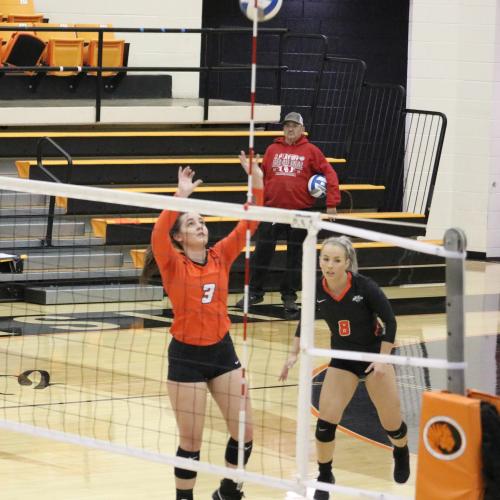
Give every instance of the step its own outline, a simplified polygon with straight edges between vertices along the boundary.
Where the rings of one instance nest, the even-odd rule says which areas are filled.
[[[124,284],[125,285],[63,286],[39,287],[27,288],[25,292],[25,301],[29,303],[52,305],[59,304],[82,304],[87,303],[120,302],[155,301],[163,299],[163,290],[161,286],[140,285]]]
[[[211,183],[229,183],[246,182],[247,176],[239,162],[238,154],[240,150],[234,150],[234,154],[229,157],[206,157],[196,156],[190,157],[142,159],[74,159],[71,180],[73,184],[97,185],[110,184],[168,184],[177,185],[178,166],[190,166],[195,170],[197,177]],[[37,165],[36,161],[18,160],[16,166],[20,177],[38,180],[46,180],[46,175]],[[68,165],[64,160],[45,160],[43,164],[45,168],[59,178],[66,178]],[[335,167],[346,164],[346,160],[341,158],[326,158]]]
[[[47,226],[47,222],[18,222],[4,222],[0,223],[0,238],[11,238],[15,240],[19,238],[26,238],[45,237]],[[85,234],[85,222],[54,222],[53,229],[53,236],[57,237],[66,236],[81,236]],[[16,246],[19,246],[16,241]]]
[[[128,218],[91,218],[91,225],[94,236],[105,239],[106,244],[118,245],[127,244],[149,244],[153,227],[158,217],[130,217]],[[226,217],[205,217],[205,221],[209,227],[210,238],[215,241],[228,234],[235,226],[237,219]]]
[[[430,255],[405,249],[388,243],[372,242],[354,242],[353,245],[356,251],[359,266],[367,268],[396,267],[400,267],[412,265],[444,265],[444,259],[441,257]],[[284,269],[286,264],[286,255],[287,245],[283,244],[277,244],[275,254],[273,261],[273,268]],[[134,267],[143,269],[144,264],[144,259],[146,252],[145,248],[140,249],[134,248],[129,251]],[[243,269],[245,250],[242,250],[240,257],[235,262],[232,270]],[[443,240],[420,240],[424,243],[436,245],[443,245]],[[320,251],[322,245],[320,242],[317,246],[317,251]],[[254,245],[251,245],[251,252],[255,249]]]
[[[34,281],[53,282],[61,280],[101,280],[114,278],[119,279],[125,279],[138,278],[140,274],[140,270],[132,267],[120,267],[116,268],[97,269],[93,268],[80,270],[72,268],[55,270],[37,270],[20,274],[0,274],[0,283],[11,282],[19,283],[24,282]]]
[[[204,155],[237,154],[242,150],[247,150],[249,141],[249,130],[240,130],[217,128],[199,130],[180,126],[177,130],[153,131],[138,130],[120,131],[71,131],[50,130],[23,132],[0,132],[0,141],[2,145],[0,156],[16,158],[33,156],[40,138],[47,136],[52,138],[62,147],[71,153],[73,157],[120,156],[151,156],[194,155],[199,154]],[[277,137],[282,135],[282,131],[270,131],[256,130],[254,136],[254,146],[256,151],[264,151],[269,144]]]
[[[78,247],[101,246],[105,243],[104,239],[87,234],[87,235],[80,237],[81,236],[73,237],[54,237],[52,243],[54,247]],[[0,239],[0,251],[10,252],[16,253],[19,249],[36,248],[42,248],[43,246],[40,238],[24,238],[26,237],[18,238],[17,235],[14,241],[12,238]]]
[[[128,217],[126,218],[91,218],[91,225],[93,233],[96,237],[104,238],[107,244],[149,244],[153,227],[158,217]],[[419,223],[418,227],[399,225],[384,225],[344,219],[335,222],[387,232],[385,233],[408,237],[425,235],[425,215],[401,212],[353,212],[349,214],[340,214],[352,218],[357,217],[365,219],[377,219],[392,221],[400,221],[406,223]],[[209,229],[209,238],[214,241],[226,235],[233,229],[238,219],[226,217],[205,217],[205,221]],[[321,231],[319,235],[320,238],[334,234]]]
[[[1,209],[19,207],[44,206],[48,204],[47,199],[49,198],[44,195],[35,194],[19,192],[0,190],[0,205]]]
[[[20,207],[22,206],[14,207],[0,208],[0,222],[4,218],[12,217],[11,218],[17,217],[36,216],[44,217],[48,215],[49,210],[48,206],[32,206]],[[67,212],[63,208],[55,207],[54,212],[55,215],[63,215]]]
[[[347,225],[354,227],[372,230],[379,232],[406,237],[425,236],[426,232],[426,224],[427,220],[424,214],[408,212],[352,212],[339,214],[339,217],[335,219],[336,223]],[[391,224],[393,222],[402,224]]]
[[[123,264],[123,253],[119,252],[104,252],[100,251],[94,252],[71,250],[60,251],[46,249],[43,254],[29,253],[26,263],[24,267],[24,272],[29,272],[37,270],[60,269],[76,268],[81,270],[85,269],[98,268],[103,269],[111,267],[121,267]]]
[[[70,215],[81,214],[121,214],[144,213],[158,213],[160,210],[100,202],[61,197],[56,197],[56,204],[59,209]],[[353,184],[339,185],[341,196],[341,202],[338,208],[343,209],[351,208],[362,209],[377,209],[382,202],[385,190],[384,186],[365,184],[354,185]],[[246,202],[247,185],[212,185],[199,186],[190,198],[242,204]],[[173,195],[178,187],[139,186],[118,188],[107,186],[120,191],[146,193],[160,195]],[[317,202],[317,210],[325,208],[325,198]]]
[[[400,266],[376,268],[360,266],[359,272],[371,278],[381,286],[404,286],[416,284],[441,284],[445,282],[445,275],[446,267],[444,263],[441,264]],[[266,283],[264,287],[266,291],[278,291],[284,268],[273,267],[267,274]],[[244,280],[244,270],[242,265],[239,269],[233,269],[230,275],[230,280],[229,287],[231,291],[243,290]]]

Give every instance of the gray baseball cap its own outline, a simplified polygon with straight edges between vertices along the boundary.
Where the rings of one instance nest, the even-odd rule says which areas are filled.
[[[296,112],[289,112],[285,117],[282,122],[283,124],[287,122],[294,122],[302,126],[304,125],[303,119],[301,115],[302,114],[300,114]]]

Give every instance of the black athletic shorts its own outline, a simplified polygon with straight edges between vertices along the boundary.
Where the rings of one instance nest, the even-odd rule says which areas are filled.
[[[173,338],[170,343],[168,350],[168,380],[179,382],[207,382],[225,373],[241,367],[241,364],[236,354],[232,340],[228,332],[219,343],[207,346],[199,346],[183,343]]]
[[[368,373],[364,372],[371,363],[372,362],[358,361],[352,360],[338,359],[332,358],[330,362],[329,366],[351,372],[359,378],[364,378],[371,373],[373,369]]]

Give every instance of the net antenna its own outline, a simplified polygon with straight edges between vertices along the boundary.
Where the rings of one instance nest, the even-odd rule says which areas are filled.
[[[241,361],[242,365],[241,391],[238,435],[238,468],[244,468],[244,458],[246,407],[245,403],[248,391],[248,386],[246,378],[246,374],[248,363],[248,345],[247,341],[248,325],[249,289],[250,265],[250,256],[251,234],[249,226],[247,226],[246,235],[244,273],[244,298],[243,321],[242,346],[242,357]],[[254,146],[255,126],[255,102],[257,67],[257,47],[258,25],[258,14],[253,15],[253,22],[251,52],[251,74],[250,97],[249,141],[247,202],[246,207],[252,202],[252,176],[253,164],[255,156]],[[253,0],[255,12],[257,14],[258,0]]]

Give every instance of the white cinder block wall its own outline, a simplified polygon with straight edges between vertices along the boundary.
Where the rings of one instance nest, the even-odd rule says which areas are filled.
[[[411,0],[410,21],[407,107],[443,111],[448,116],[448,128],[430,216],[428,236],[439,238],[449,226],[461,227],[466,232],[469,250],[486,253],[490,256],[500,256],[500,126],[499,99],[500,95],[499,44],[500,25],[497,20],[499,7],[496,0]]]
[[[496,14],[495,58],[494,87],[492,106],[492,123],[491,146],[490,171],[488,218],[487,249],[487,256],[492,257],[500,257],[500,8],[498,8]]]
[[[172,0],[87,0],[80,2],[73,0],[35,0],[34,4],[37,11],[45,14],[53,23],[88,23],[111,24],[115,27],[184,28],[197,29],[201,28],[202,12],[202,0],[184,0],[180,2]],[[129,66],[172,66],[197,67],[200,63],[200,34],[190,34],[165,35],[159,34],[130,34],[124,33],[115,35],[130,42]],[[179,98],[198,97],[199,77],[198,73],[172,73],[173,96]]]

